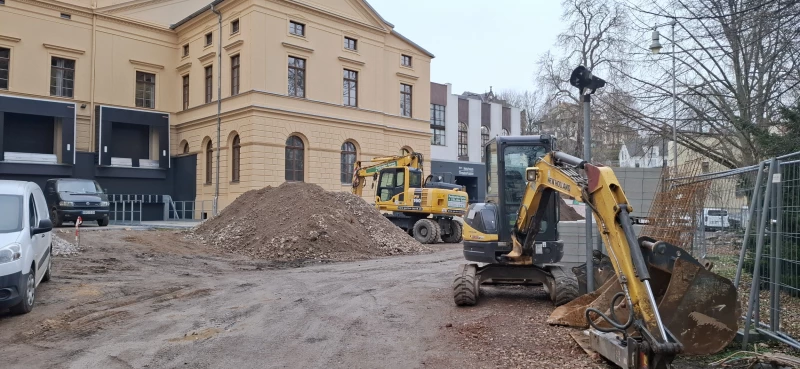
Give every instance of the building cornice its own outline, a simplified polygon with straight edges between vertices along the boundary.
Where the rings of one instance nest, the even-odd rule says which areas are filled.
[[[166,68],[162,65],[155,64],[136,60],[131,59],[128,61],[132,64],[148,68],[155,69],[163,69]]]
[[[235,50],[243,45],[244,42],[244,40],[241,40],[241,39],[224,46],[222,47],[227,51],[225,52],[230,52],[234,50]]]
[[[338,59],[343,62],[349,63],[361,66],[365,65],[365,62],[347,58],[345,57],[341,57],[341,55]]]
[[[210,60],[215,56],[216,56],[216,52],[214,51],[212,51],[210,52],[199,57],[198,56],[198,60],[202,63],[203,63]]]
[[[21,38],[14,37],[8,36],[0,35],[0,41],[14,42],[15,43],[21,41]]]
[[[313,53],[314,49],[309,48],[293,44],[286,42],[282,42],[282,45],[285,47],[297,50],[303,51],[309,53]]]
[[[61,52],[75,54],[79,55],[86,54],[84,50],[70,48],[61,46],[44,43],[43,42],[43,46],[47,49],[53,50]]]
[[[382,25],[378,27],[371,24],[360,22],[351,18],[349,18],[337,13],[305,3],[302,3],[296,0],[283,0],[282,3],[286,6],[298,10],[311,10],[324,18],[331,20],[350,23],[385,33],[390,33],[390,27],[386,27],[389,25]],[[373,17],[378,23],[385,23],[380,20]]]
[[[136,9],[148,6],[173,1],[171,0],[150,0],[148,1],[137,1],[132,4],[126,3],[118,4],[97,8],[98,11],[113,13],[130,10]]]
[[[98,13],[96,15],[98,19],[107,21],[118,24],[124,25],[155,32],[162,34],[169,35],[176,35],[176,33],[167,27],[160,25],[143,22],[127,18],[123,18],[116,16],[106,15]]]
[[[62,3],[56,3],[51,1],[41,0],[16,0],[23,3],[29,3],[38,6],[55,10],[68,13],[72,15],[80,15],[88,17],[91,17],[93,13],[90,8],[75,6],[70,4]]]
[[[184,70],[190,69],[192,62],[187,62],[183,64],[182,64],[176,68],[176,71],[180,72]]]
[[[166,34],[174,35],[175,33],[168,28],[162,25],[148,23],[128,18],[123,18],[109,14],[105,14],[89,8],[76,6],[64,3],[57,3],[46,0],[15,0],[20,2],[71,14],[72,15],[79,15],[87,17],[91,17],[95,15],[97,19],[109,21],[115,23]]]
[[[399,77],[413,80],[417,80],[419,77],[407,74],[401,72],[397,72],[396,75]]]

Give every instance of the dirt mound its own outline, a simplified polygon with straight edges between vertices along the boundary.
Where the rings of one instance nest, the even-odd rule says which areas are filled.
[[[567,204],[563,198],[562,198],[559,205],[560,209],[559,208],[560,220],[563,221],[573,221],[582,220],[586,218],[577,212],[576,210]]]
[[[376,209],[357,196],[343,192],[329,192],[314,184],[300,183],[285,183],[280,186],[248,191],[240,196],[217,216],[200,224],[193,233],[207,243],[227,251],[262,259],[291,261],[298,260],[352,260],[391,255],[412,254],[430,252],[430,248],[419,243],[389,221]]]

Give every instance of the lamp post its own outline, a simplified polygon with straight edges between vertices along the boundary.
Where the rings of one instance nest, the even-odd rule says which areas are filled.
[[[673,114],[672,118],[673,122],[672,126],[673,130],[673,140],[674,144],[673,157],[673,162],[675,173],[677,176],[678,165],[677,142],[677,124],[676,91],[676,60],[675,47],[676,43],[675,38],[675,29],[677,22],[674,18],[671,22],[656,25],[653,27],[652,38],[650,49],[653,54],[659,54],[662,48],[660,41],[660,35],[657,29],[660,27],[668,25],[671,26],[671,44],[672,49],[671,53],[672,59],[672,106]]]

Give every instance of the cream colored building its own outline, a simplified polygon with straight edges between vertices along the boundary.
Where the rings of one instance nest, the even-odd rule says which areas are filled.
[[[402,147],[430,155],[430,63],[433,55],[399,34],[363,0],[218,0],[214,2],[170,0],[101,1],[0,0],[0,99],[0,118],[5,106],[25,106],[21,101],[54,102],[75,110],[73,124],[67,112],[42,126],[48,141],[28,156],[17,153],[28,149],[18,142],[38,110],[5,110],[4,147],[0,145],[0,177],[23,175],[25,162],[39,160],[66,176],[64,166],[78,165],[80,154],[93,153],[97,173],[121,173],[108,176],[135,179],[155,177],[148,169],[172,169],[170,157],[196,154],[196,200],[212,200],[215,191],[216,153],[220,151],[220,204],[222,208],[246,190],[282,184],[286,179],[316,183],[330,190],[349,190],[346,173],[352,161],[399,153]],[[7,86],[3,86],[3,49],[8,53]],[[217,139],[218,96],[221,101],[220,143]]]

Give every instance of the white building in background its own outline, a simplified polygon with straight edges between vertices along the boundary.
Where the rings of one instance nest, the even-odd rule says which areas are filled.
[[[660,154],[667,151],[665,146],[665,141],[659,138],[641,137],[624,142],[620,149],[619,156],[619,167],[655,168],[663,166],[665,158]]]
[[[430,173],[442,174],[456,183],[466,186],[470,201],[483,201],[485,190],[485,168],[482,162],[483,145],[493,137],[500,136],[519,136],[521,132],[521,110],[497,98],[492,91],[481,94],[466,92],[460,95],[453,94],[451,84],[431,83],[431,166]]]

